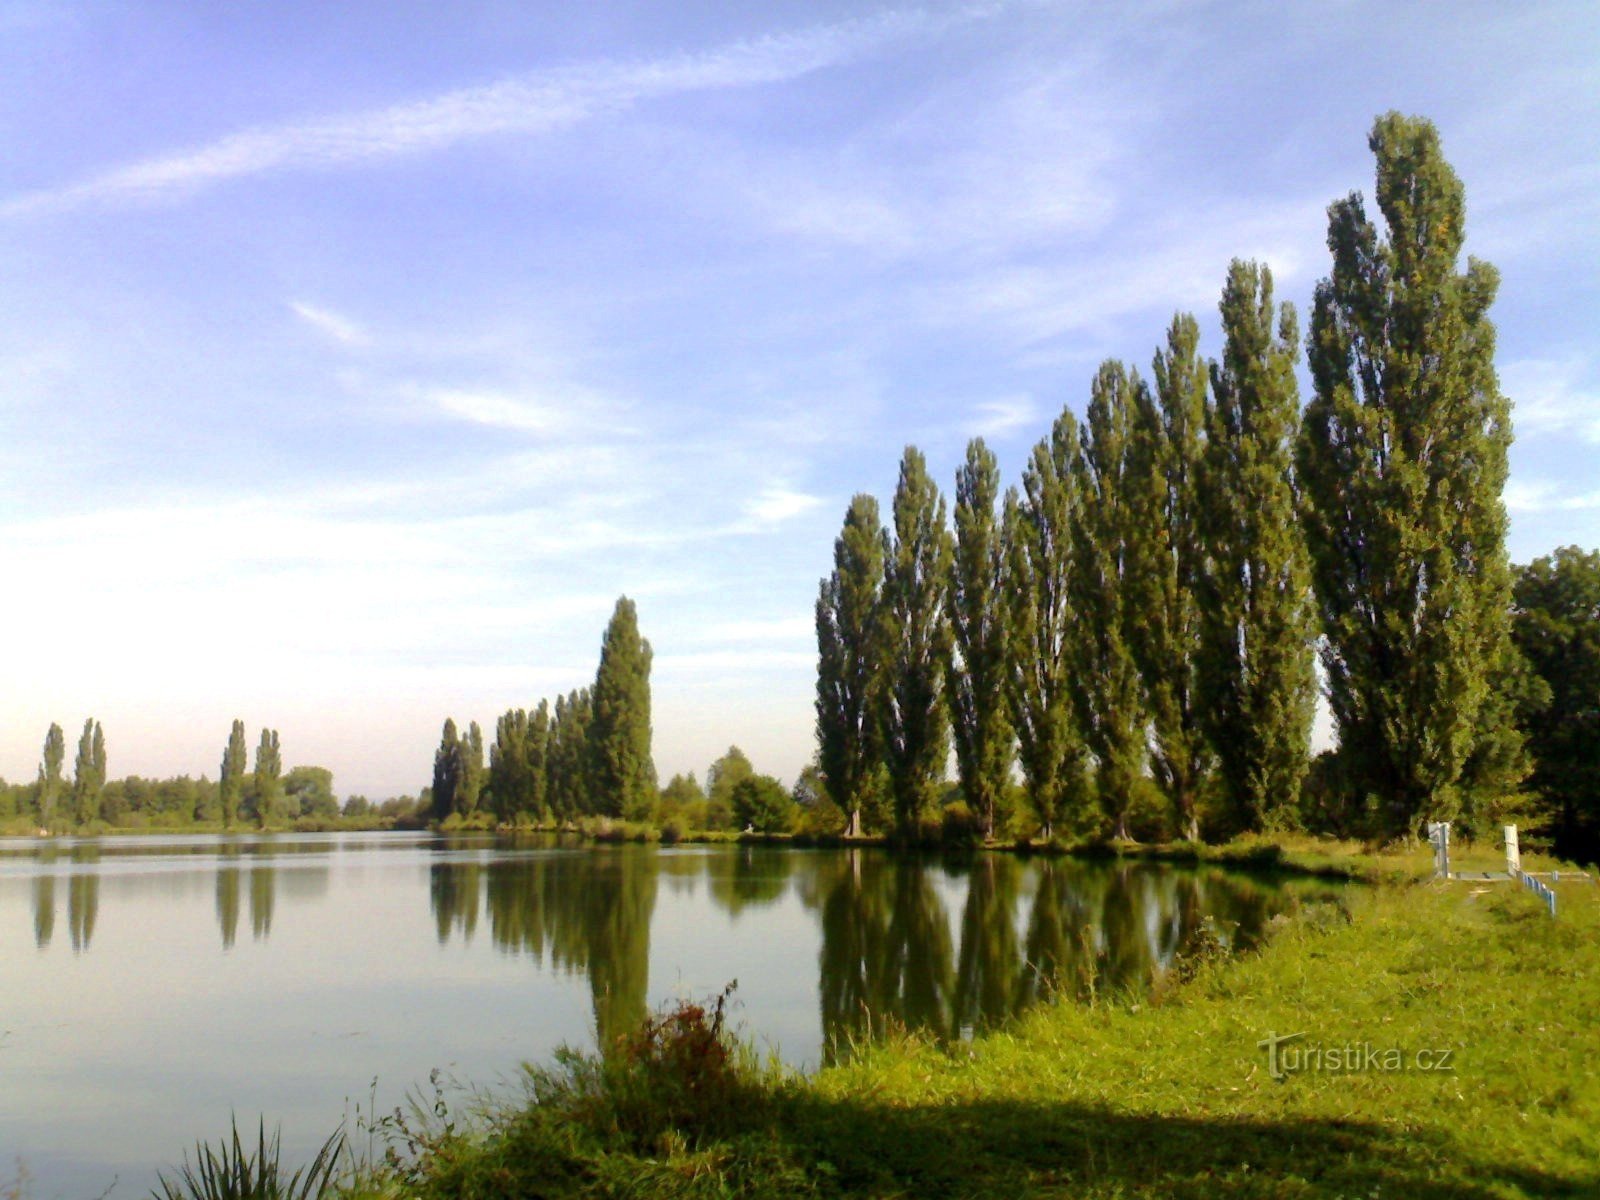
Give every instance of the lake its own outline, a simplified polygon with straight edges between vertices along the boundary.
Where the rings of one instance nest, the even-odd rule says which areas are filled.
[[[391,1109],[438,1069],[458,1080],[494,1087],[562,1044],[605,1045],[665,1000],[709,997],[737,979],[735,1020],[749,1038],[805,1069],[836,1059],[853,1043],[900,1024],[961,1038],[1055,994],[1078,998],[1145,988],[1198,939],[1247,946],[1299,893],[1328,893],[1329,884],[1284,884],[1212,870],[987,854],[956,860],[896,857],[882,851],[735,846],[565,846],[554,839],[368,834],[0,839],[0,1194],[23,1166],[31,1199],[118,1197],[141,1196],[197,1137],[218,1138],[235,1112],[243,1125],[281,1123],[287,1156],[300,1162],[346,1114]]]

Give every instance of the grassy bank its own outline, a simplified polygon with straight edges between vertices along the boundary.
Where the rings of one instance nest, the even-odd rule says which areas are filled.
[[[1012,1030],[948,1048],[914,1038],[864,1051],[853,1063],[798,1080],[730,1053],[712,1011],[667,1017],[603,1064],[579,1057],[530,1077],[531,1096],[464,1128],[415,1136],[411,1156],[362,1185],[362,1193],[428,1196],[989,1196],[1528,1197],[1600,1195],[1600,1023],[1593,1018],[1600,981],[1600,887],[1565,882],[1557,920],[1514,885],[1389,883],[1351,898],[1351,911],[1316,907],[1285,923],[1262,952],[1241,960],[1191,959],[1145,1000],[1040,1009]],[[1260,1042],[1271,1034],[1306,1036],[1281,1044],[1278,1079]],[[1420,870],[1418,854],[1377,864],[1392,879]]]

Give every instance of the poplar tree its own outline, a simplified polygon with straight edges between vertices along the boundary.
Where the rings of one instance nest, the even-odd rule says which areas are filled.
[[[951,650],[951,636],[943,602],[953,557],[944,501],[928,472],[922,453],[909,445],[903,455],[893,506],[894,540],[886,560],[881,612],[886,676],[880,706],[886,761],[893,793],[897,828],[903,837],[914,832],[921,818],[933,810],[948,751],[948,730],[944,691],[945,674]]]
[[[219,797],[224,828],[232,827],[238,813],[248,761],[245,726],[242,720],[234,719],[220,767],[219,780]]]
[[[458,792],[457,809],[464,814],[470,814],[476,811],[486,778],[483,737],[479,724],[473,720],[469,725],[467,736],[460,741],[460,750],[462,757],[461,782]]]
[[[1036,446],[1022,475],[1022,493],[1009,489],[1005,500],[1002,533],[1007,555],[1006,596],[1008,607],[1008,690],[1011,720],[1018,739],[1018,756],[1031,798],[1048,840],[1062,822],[1081,823],[1088,807],[1087,754],[1074,707],[1076,639],[1082,632],[1071,606],[1072,532],[1081,501],[1071,463],[1077,452],[1079,425],[1070,410],[1064,408],[1054,423],[1050,435]]]
[[[558,820],[570,820],[595,812],[592,796],[588,730],[592,708],[590,691],[586,688],[573,690],[565,697],[558,697],[552,722],[547,761],[547,795],[549,803]]]
[[[527,752],[528,715],[525,709],[509,710],[497,719],[495,740],[489,749],[488,782],[489,798],[497,818],[503,821],[511,819],[522,807],[529,790],[529,768]]]
[[[829,794],[849,816],[847,836],[860,835],[862,807],[869,805],[882,754],[878,718],[880,694],[884,679],[878,617],[888,542],[875,497],[860,493],[852,499],[834,547],[834,570],[821,581],[815,614],[819,658],[815,712],[819,763]]]
[[[657,778],[651,754],[651,703],[649,681],[652,654],[649,643],[640,636],[634,602],[625,596],[619,598],[604,637],[593,693],[593,713],[588,735],[592,753],[594,794],[604,814],[634,821],[648,819],[657,795]]]
[[[278,731],[263,728],[257,748],[254,777],[257,813],[262,828],[266,827],[270,819],[278,813],[282,798],[282,763]]]
[[[1305,545],[1296,520],[1296,496],[1292,468],[1293,440],[1299,408],[1294,366],[1298,356],[1296,319],[1292,305],[1274,309],[1271,271],[1262,264],[1233,261],[1220,305],[1225,344],[1222,362],[1213,362],[1202,480],[1206,563],[1201,586],[1203,632],[1202,703],[1235,823],[1250,828],[1280,828],[1298,825],[1300,790],[1307,769],[1315,687],[1313,628]]]
[[[571,736],[572,722],[569,716],[569,696],[558,695],[553,706],[545,766],[547,802],[556,821],[561,822],[572,818],[578,814],[572,803],[572,788],[568,776],[567,762],[569,755],[567,743]]]
[[[543,815],[547,806],[547,759],[550,735],[550,709],[547,700],[541,700],[531,715],[522,709],[508,711],[497,722],[495,743],[491,746],[487,785],[497,819],[508,822],[525,813],[537,818]]]
[[[997,820],[1004,820],[1013,744],[1006,699],[1007,653],[1004,596],[1004,549],[995,513],[1000,487],[997,460],[980,438],[968,443],[966,461],[957,474],[954,511],[955,539],[946,603],[953,647],[947,673],[946,692],[963,796],[980,821],[985,837],[993,835]]]
[[[1206,405],[1207,366],[1198,352],[1198,327],[1192,315],[1179,314],[1169,326],[1166,347],[1153,357],[1154,389],[1136,388],[1130,437],[1128,479],[1130,575],[1125,627],[1129,645],[1139,670],[1144,702],[1151,720],[1150,763],[1154,778],[1169,802],[1182,835],[1192,841],[1199,838],[1198,803],[1201,785],[1213,759],[1203,726],[1199,680],[1201,625],[1198,591],[1203,558],[1199,488]]]
[[[91,749],[91,764],[93,773],[95,797],[92,807],[95,815],[99,815],[100,799],[107,781],[107,757],[105,739],[101,725],[97,720],[94,725]]]
[[[1514,788],[1525,768],[1501,680],[1515,675],[1509,631],[1511,576],[1505,548],[1507,517],[1501,500],[1512,433],[1508,401],[1500,392],[1494,365],[1495,329],[1487,314],[1499,286],[1495,268],[1472,257],[1457,271],[1465,233],[1464,187],[1444,158],[1432,123],[1392,112],[1377,119],[1368,142],[1377,162],[1377,204],[1388,232],[1382,237],[1356,192],[1328,209],[1332,274],[1317,286],[1308,352],[1316,396],[1306,411],[1297,454],[1306,493],[1305,521],[1324,636],[1322,654],[1343,772],[1384,833],[1401,834],[1422,819],[1453,816],[1465,792]]]
[[[443,725],[440,744],[434,760],[431,801],[433,818],[438,822],[455,812],[461,781],[463,760],[457,728],[452,718],[447,718]]]
[[[1071,585],[1078,631],[1074,641],[1077,679],[1074,691],[1080,724],[1095,760],[1098,800],[1115,838],[1128,837],[1127,817],[1137,780],[1143,774],[1147,722],[1140,692],[1139,676],[1126,635],[1129,577],[1128,528],[1133,516],[1126,479],[1134,394],[1145,386],[1119,362],[1108,359],[1096,374],[1078,451],[1070,463],[1080,500],[1073,525],[1073,562]]]
[[[567,716],[568,698],[558,694],[552,707],[545,762],[545,796],[553,819],[558,823],[568,820],[573,815],[568,806],[569,790],[564,772],[565,744],[570,723]]]
[[[552,718],[549,702],[541,697],[529,718],[525,748],[527,763],[527,790],[518,811],[526,811],[536,820],[543,820],[549,810],[548,783],[548,762],[550,749]]]
[[[65,750],[64,733],[59,724],[52,722],[47,732],[38,777],[37,800],[39,822],[42,827],[49,828],[54,818],[63,790],[63,769]]]
[[[105,782],[105,753],[103,735],[98,722],[91,718],[86,720],[77,751],[72,796],[75,822],[81,826],[98,816],[100,796]]]

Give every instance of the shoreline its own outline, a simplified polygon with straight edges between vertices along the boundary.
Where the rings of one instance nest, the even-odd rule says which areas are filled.
[[[1588,1067],[1600,1053],[1600,1025],[1583,1020],[1600,969],[1600,888],[1566,883],[1561,919],[1552,921],[1524,890],[1427,881],[1423,852],[1351,858],[1343,877],[1381,877],[1343,903],[1307,902],[1257,950],[1230,957],[1196,951],[1147,996],[1054,1002],[967,1042],[904,1033],[805,1076],[783,1072],[731,1047],[721,1059],[707,1049],[722,1043],[715,1001],[657,1015],[652,1037],[625,1042],[612,1060],[573,1055],[532,1071],[535,1102],[508,1103],[459,1129],[414,1129],[416,1157],[402,1168],[378,1168],[346,1184],[348,1196],[481,1197],[509,1195],[987,1196],[1057,1194],[1090,1197],[1273,1196],[1533,1197],[1600,1193],[1600,1083]]]

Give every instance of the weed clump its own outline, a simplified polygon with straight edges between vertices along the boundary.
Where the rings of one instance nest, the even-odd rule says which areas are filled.
[[[730,983],[720,994],[704,1003],[680,1001],[652,1016],[632,1032],[620,1037],[601,1058],[566,1053],[560,1056],[555,1071],[528,1070],[532,1089],[541,1105],[562,1109],[591,1129],[618,1138],[631,1149],[644,1153],[673,1145],[696,1146],[746,1129],[763,1106],[762,1073],[749,1050],[736,1044],[727,1027],[728,1009],[736,984]]]
[[[151,1192],[155,1200],[321,1200],[331,1187],[345,1139],[342,1128],[329,1137],[310,1164],[286,1174],[281,1162],[279,1132],[269,1141],[265,1138],[264,1119],[258,1126],[258,1144],[252,1152],[243,1142],[235,1120],[230,1139],[221,1140],[216,1147],[198,1141],[192,1163],[186,1152],[174,1179],[159,1172],[157,1187]]]
[[[525,1066],[525,1094],[466,1127],[447,1121],[440,1111],[419,1114],[426,1128],[401,1120],[389,1133],[399,1133],[406,1154],[390,1154],[387,1172],[406,1195],[424,1197],[614,1195],[791,1194],[804,1185],[803,1171],[781,1150],[776,1121],[789,1091],[786,1077],[777,1065],[765,1066],[728,1029],[732,984],[706,1002],[680,1001],[661,1010],[596,1055],[563,1047],[549,1066]]]

